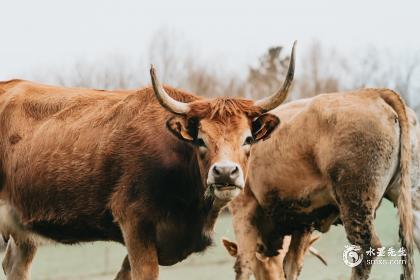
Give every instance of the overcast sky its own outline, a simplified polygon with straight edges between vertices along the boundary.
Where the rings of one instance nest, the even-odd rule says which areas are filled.
[[[143,1],[73,0],[69,1],[49,0],[26,1],[10,0],[0,0],[0,80],[17,77],[30,78],[33,72],[51,65],[66,65],[77,59],[102,57],[112,53],[120,53],[134,58],[145,52],[153,35],[158,30],[164,28],[175,31],[211,62],[214,57],[222,58],[232,67],[245,67],[253,61],[270,46],[277,45],[291,46],[293,40],[298,39],[300,51],[309,45],[316,39],[325,46],[332,47],[349,54],[363,50],[371,45],[394,52],[420,52],[420,1],[352,0],[353,1],[325,0],[256,1],[234,0],[190,1],[183,0],[169,1],[154,0]]]

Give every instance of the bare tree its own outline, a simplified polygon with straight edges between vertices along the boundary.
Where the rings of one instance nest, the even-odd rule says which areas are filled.
[[[236,73],[230,73],[226,70],[222,59],[215,63],[206,63],[194,49],[188,41],[182,38],[180,34],[168,29],[161,29],[153,37],[149,45],[148,52],[144,55],[145,59],[134,60],[120,54],[112,54],[95,60],[79,59],[69,67],[53,68],[42,71],[38,71],[33,75],[36,80],[65,86],[107,89],[115,89],[134,88],[149,84],[148,69],[151,62],[156,65],[160,75],[165,83],[176,87],[180,87],[203,96],[244,96],[248,98],[260,98],[278,89],[283,81],[290,58],[287,54],[283,54],[283,47],[279,46],[269,48],[258,60],[257,64],[248,68],[247,74],[243,77]],[[419,53],[406,55],[397,57],[373,47],[360,55],[346,56],[332,49],[325,48],[318,42],[314,42],[307,52],[302,53],[291,96],[292,99],[315,96],[320,93],[334,92],[364,87],[388,87],[397,91],[403,96],[407,103],[414,107],[420,101],[420,97],[417,93],[420,89],[420,60]]]
[[[408,105],[414,105],[414,102],[412,101],[411,94],[412,89],[414,89],[413,82],[413,78],[419,65],[419,56],[413,58],[407,59],[405,64],[400,70],[395,72],[395,88],[403,97]]]
[[[283,47],[279,46],[269,48],[267,52],[260,57],[258,65],[255,67],[250,67],[249,69],[247,78],[245,82],[247,88],[246,93],[247,97],[259,98],[277,90],[280,87],[286,73],[288,65],[290,60],[290,56],[282,56]]]
[[[150,63],[155,65],[159,71],[162,80],[170,84],[178,84],[180,80],[184,79],[186,65],[185,64],[188,59],[188,55],[190,48],[187,44],[181,45],[180,36],[175,31],[164,28],[156,32],[151,40],[148,51],[148,58]]]
[[[342,58],[333,50],[328,50],[326,54],[319,42],[314,42],[310,48],[307,54],[303,56],[303,61],[301,69],[302,73],[298,79],[296,88],[298,92],[296,95],[300,97],[311,97],[321,93],[326,93],[337,92],[343,88],[341,77],[345,76],[348,71],[348,66]]]
[[[103,89],[123,89],[137,87],[139,86],[141,78],[136,75],[138,72],[133,64],[125,56],[114,54],[112,54],[102,58],[94,60],[78,60],[73,64],[67,67],[53,68],[46,71],[36,72],[34,76],[36,80],[70,87],[79,87]]]

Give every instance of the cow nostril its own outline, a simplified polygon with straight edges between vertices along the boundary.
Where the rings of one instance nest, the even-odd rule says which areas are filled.
[[[216,175],[220,175],[220,170],[216,167],[218,166],[214,166],[213,169],[213,173]]]
[[[231,175],[234,175],[238,173],[239,171],[239,170],[238,166],[235,166],[231,172]]]

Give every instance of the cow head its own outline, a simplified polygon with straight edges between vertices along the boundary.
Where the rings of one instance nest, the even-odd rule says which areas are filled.
[[[279,106],[287,97],[294,73],[294,44],[286,79],[280,90],[270,96],[258,101],[236,98],[225,98],[201,99],[188,103],[177,101],[168,94],[159,81],[153,65],[150,72],[153,88],[156,96],[162,106],[175,115],[167,121],[167,128],[177,137],[194,145],[203,182],[207,187],[207,192],[222,200],[229,200],[236,196],[244,186],[248,167],[251,145],[259,141],[267,139],[280,122],[279,118],[267,112]]]
[[[241,259],[240,251],[247,251],[245,250],[239,250],[237,243],[224,238],[222,240],[223,245],[229,254],[236,259],[235,265],[236,279],[249,279],[251,271],[256,280],[285,280],[285,271],[284,264],[286,255],[289,249],[291,239],[290,236],[286,236],[283,240],[282,249],[280,249],[277,256],[271,257],[266,257],[256,253],[252,261],[246,264]],[[312,245],[319,239],[319,236],[313,236],[305,248],[301,248],[297,253],[299,262],[297,269],[300,271],[303,265],[303,259],[307,251],[316,257],[325,265],[327,265],[326,261]],[[246,265],[250,265],[251,267],[247,269],[243,266]]]

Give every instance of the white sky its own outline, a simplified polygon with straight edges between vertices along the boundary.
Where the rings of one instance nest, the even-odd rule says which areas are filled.
[[[16,0],[0,0],[0,80],[18,77],[27,79],[33,72],[51,65],[67,65],[76,59],[102,57],[110,53],[122,53],[129,57],[136,57],[145,52],[154,33],[163,27],[178,32],[199,51],[202,56],[210,58],[217,57],[227,60],[227,65],[239,69],[255,61],[269,46],[278,45],[290,46],[294,38],[299,41],[299,49],[303,49],[315,40],[319,40],[324,46],[333,47],[348,54],[372,46],[396,52],[420,52],[420,1],[354,0],[350,1],[332,0],[297,0],[283,1],[279,0],[261,1],[229,0],[193,1],[182,0],[166,1],[156,0],[140,1],[78,0],[65,1],[53,0],[22,1]]]

